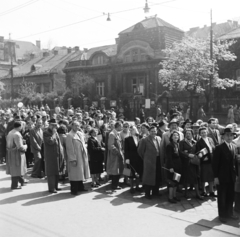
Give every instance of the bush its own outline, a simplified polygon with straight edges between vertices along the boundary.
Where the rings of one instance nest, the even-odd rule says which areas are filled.
[[[23,102],[22,99],[18,98],[19,99],[14,99],[13,104],[12,101],[9,99],[2,100],[1,98],[0,103],[0,107],[4,109],[7,108],[9,108],[15,106],[20,102]]]

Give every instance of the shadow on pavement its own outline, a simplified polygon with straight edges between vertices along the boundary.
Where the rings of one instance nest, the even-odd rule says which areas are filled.
[[[61,193],[61,191],[56,194],[50,194],[47,190],[47,195],[43,196],[41,196],[42,198],[35,199],[30,201],[23,204],[22,205],[22,206],[26,206],[37,205],[51,202],[62,201],[62,200],[74,198],[76,196],[72,196],[69,191],[69,193]]]
[[[16,202],[23,201],[28,199],[32,199],[37,198],[48,195],[50,195],[50,193],[49,192],[45,192],[41,191],[39,192],[30,193],[26,194],[23,194],[12,197],[7,198],[0,201],[0,205],[16,203]],[[18,192],[18,190],[14,190],[14,192]]]
[[[11,176],[3,178],[1,178],[0,181],[4,181],[11,180]]]
[[[208,231],[214,228],[214,227],[224,225],[217,219],[219,218],[217,217],[211,221],[203,219],[202,219],[195,223],[190,225],[185,228],[185,234],[189,236],[202,236],[204,231]],[[239,224],[237,223],[240,221],[228,221],[225,225],[228,225],[234,227],[238,227]],[[200,227],[196,228],[196,225]]]
[[[0,188],[0,194],[9,193],[7,192],[12,192],[13,190],[9,187],[3,187],[5,188]]]

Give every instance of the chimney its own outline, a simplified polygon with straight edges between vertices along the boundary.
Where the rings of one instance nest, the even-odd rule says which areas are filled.
[[[36,45],[40,50],[41,48],[41,41],[40,40],[36,40]]]
[[[68,54],[72,52],[72,48],[70,46],[67,50]]]
[[[75,51],[79,51],[79,46],[76,46],[74,47]]]
[[[30,55],[30,60],[34,59],[35,55],[35,53],[33,51]]]
[[[45,57],[49,56],[49,52],[43,52],[43,57]]]
[[[58,51],[56,50],[54,50],[54,54],[55,56],[58,55]]]
[[[0,36],[0,42],[4,42],[4,36]]]
[[[119,43],[119,38],[115,38],[116,45],[117,44]]]
[[[233,21],[233,27],[236,28],[239,26],[238,21]]]
[[[232,24],[232,21],[231,20],[227,20],[228,23],[231,24]]]

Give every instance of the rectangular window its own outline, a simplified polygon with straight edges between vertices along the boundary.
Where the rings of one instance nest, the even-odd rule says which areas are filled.
[[[133,93],[137,93],[137,80],[138,79],[134,78],[132,80],[132,91]]]
[[[103,96],[104,96],[104,86],[105,88],[104,82],[97,82],[96,85],[98,95]]]

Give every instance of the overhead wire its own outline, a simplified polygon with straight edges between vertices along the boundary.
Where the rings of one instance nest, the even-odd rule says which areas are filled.
[[[21,4],[17,6],[2,12],[0,12],[0,17],[8,14],[23,8],[28,6],[32,4],[37,2],[38,1],[40,0],[32,0],[30,1],[29,1],[23,4]]]
[[[65,25],[55,28],[51,29],[36,33],[26,36],[18,38],[19,39],[27,38],[33,36],[49,32],[64,28],[74,25],[88,21],[98,18],[103,17],[103,15],[99,15],[99,16],[94,17],[83,20],[76,22]]]

